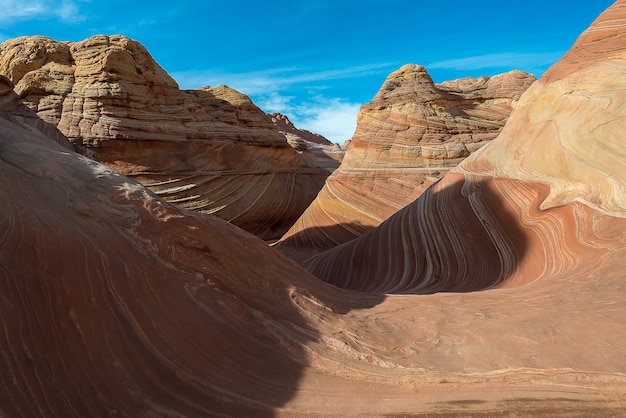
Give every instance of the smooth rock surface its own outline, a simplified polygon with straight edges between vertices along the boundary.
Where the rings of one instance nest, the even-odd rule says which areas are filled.
[[[181,91],[174,80],[156,63],[145,48],[137,42],[122,36],[99,35],[76,43],[59,42],[43,37],[25,37],[9,40],[0,45],[0,74],[4,74],[16,85],[15,89],[25,103],[46,121],[55,125],[74,143],[86,145],[98,160],[134,178],[167,200],[187,209],[214,214],[264,238],[278,238],[291,226],[320,190],[329,172],[319,166],[311,152],[294,150],[264,112],[254,105],[248,97],[225,86]]]
[[[498,287],[512,287],[536,281],[569,280],[593,269],[608,266],[619,271],[626,267],[623,255],[626,244],[626,171],[623,163],[626,153],[623,146],[626,129],[626,80],[625,10],[624,2],[618,2],[582,35],[567,55],[525,92],[497,139],[462,162],[416,200],[392,216],[378,228],[359,238],[308,260],[305,266],[317,276],[340,287],[378,293],[428,293],[446,291],[472,291]]]
[[[125,416],[448,416],[499,417],[528,416],[621,416],[626,407],[626,281],[626,217],[624,213],[624,170],[610,158],[602,167],[597,163],[607,149],[622,161],[624,81],[626,1],[620,0],[595,22],[575,46],[586,59],[577,64],[567,56],[523,99],[499,138],[460,165],[406,209],[375,230],[381,239],[366,253],[360,251],[370,234],[357,240],[353,268],[402,252],[404,258],[379,275],[377,266],[345,281],[370,286],[372,293],[343,290],[321,282],[257,238],[217,218],[178,208],[118,172],[77,154],[26,121],[7,80],[0,79],[0,273],[0,416]],[[537,147],[564,157],[548,167],[519,154],[501,164],[499,155],[517,147],[533,155]],[[453,293],[383,295],[375,292],[398,285],[398,271],[406,271],[406,291],[460,290]],[[421,279],[409,275],[417,253],[427,254],[428,268]],[[484,263],[470,259],[472,245],[485,247]],[[583,169],[592,173],[588,189],[576,185],[577,179]],[[576,136],[567,136],[569,123],[577,125]],[[545,97],[546,102],[526,101],[526,97]],[[593,171],[607,170],[602,182]],[[552,89],[570,94],[549,96]],[[458,255],[450,250],[450,242],[458,246]],[[427,249],[419,242],[437,242]],[[567,123],[557,111],[570,115]],[[596,118],[587,113],[600,110]]]
[[[316,199],[275,247],[282,252],[300,262],[312,255],[353,239],[374,227],[414,200],[444,174],[468,156],[495,138],[506,121],[514,105],[521,95],[535,80],[532,75],[517,70],[491,77],[465,78],[435,85],[423,66],[409,64],[390,74],[373,100],[361,108],[355,133],[340,167],[328,179]]]

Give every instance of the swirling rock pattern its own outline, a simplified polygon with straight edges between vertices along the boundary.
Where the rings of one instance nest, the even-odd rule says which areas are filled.
[[[214,214],[264,238],[278,238],[293,224],[319,191],[328,172],[319,167],[311,151],[293,149],[273,125],[269,116],[256,107],[247,96],[225,86],[181,91],[174,80],[157,64],[141,44],[122,36],[95,36],[78,43],[59,42],[43,37],[23,37],[7,41],[0,46],[0,73],[5,75],[16,85],[15,89],[25,103],[46,121],[55,125],[74,143],[88,146],[98,160],[136,179],[167,200],[187,209]]]
[[[580,37],[569,53],[523,95],[497,140],[465,160],[425,194],[390,218],[377,229],[358,239],[307,261],[305,266],[318,277],[342,287],[373,292],[427,293],[439,291],[466,291],[513,286],[538,280],[562,279],[574,276],[588,270],[601,260],[625,267],[618,255],[624,247],[624,231],[626,227],[626,171],[623,164],[625,154],[623,145],[626,128],[626,78],[623,71],[626,60],[623,19],[625,6],[620,1]]]
[[[322,283],[255,237],[215,217],[187,211],[165,202],[133,180],[90,159],[75,154],[68,143],[57,143],[23,117],[26,110],[20,107],[7,79],[0,79],[0,266],[0,416],[95,416],[337,416],[494,413],[515,414],[615,415],[623,411],[626,380],[623,358],[626,336],[619,330],[625,321],[621,302],[626,296],[622,275],[595,246],[623,250],[614,239],[621,231],[612,229],[598,241],[587,242],[596,248],[596,267],[568,281],[544,280],[513,289],[450,295],[442,293],[428,296],[379,296],[345,291]]]
[[[283,253],[300,261],[315,253],[328,249],[362,235],[414,200],[445,173],[498,135],[519,96],[536,80],[532,75],[519,71],[515,71],[491,77],[467,78],[435,84],[423,66],[406,65],[389,76],[373,100],[360,109],[357,128],[340,168],[331,175],[317,197],[301,217],[276,246]]]
[[[372,293],[348,291],[324,284],[253,236],[217,218],[185,210],[164,201],[132,179],[72,151],[70,146],[30,120],[33,115],[20,107],[7,79],[0,78],[0,291],[0,416],[130,416],[469,416],[620,416],[626,407],[625,256],[625,219],[620,198],[600,200],[610,190],[623,193],[624,170],[615,170],[600,183],[567,194],[551,176],[561,168],[519,167],[527,177],[536,172],[537,182],[497,175],[511,166],[493,164],[500,138],[449,174],[404,211],[376,229],[380,237],[398,225],[423,224],[424,230],[395,231],[397,240],[380,241],[374,251],[354,261],[355,267],[371,258],[380,261],[398,249],[406,255],[401,262],[414,267],[410,257],[421,252],[430,260],[423,280],[408,278],[401,287],[420,291],[489,289],[480,292],[388,295],[374,294],[398,279],[365,271]],[[626,30],[626,1],[621,0],[605,12],[580,39],[596,38],[589,46],[617,66],[625,44],[620,40]],[[607,70],[601,59],[574,68],[556,65],[542,82],[547,92],[592,68]],[[594,127],[602,131],[592,155],[568,153],[574,164],[587,159],[593,167],[600,151],[624,138],[614,122]],[[611,90],[583,90],[590,96],[610,92],[601,109],[610,114],[624,100]],[[507,149],[526,133],[511,121],[502,133]],[[567,149],[568,139],[545,134],[547,153]],[[590,129],[596,121],[581,109],[570,109],[580,129]],[[484,264],[470,258],[467,242],[485,246]],[[511,116],[533,115],[532,106],[554,106],[547,95],[545,104],[527,103]],[[421,242],[439,241],[439,250],[420,250]],[[580,173],[572,168],[564,178],[575,179]],[[605,82],[624,77],[617,70]],[[456,232],[444,225],[457,219]],[[450,242],[458,246],[458,255],[449,249]],[[619,168],[609,159],[605,169]],[[465,273],[463,265],[477,273]]]

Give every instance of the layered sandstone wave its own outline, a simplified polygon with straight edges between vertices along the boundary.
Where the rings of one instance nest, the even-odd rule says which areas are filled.
[[[491,77],[467,78],[435,84],[423,66],[406,65],[389,76],[373,100],[361,108],[355,133],[340,168],[329,177],[316,199],[276,246],[279,250],[300,261],[315,253],[328,249],[362,235],[414,200],[449,170],[497,136],[520,96],[535,80],[532,75],[519,71],[515,71]]]
[[[470,291],[498,287],[516,286],[538,280],[565,280],[605,265],[618,269],[624,268],[623,253],[626,242],[626,179],[624,143],[626,104],[624,68],[626,57],[623,2],[618,2],[581,37],[569,53],[523,94],[498,139],[465,160],[419,198],[386,221],[379,228],[356,240],[309,260],[305,265],[315,275],[341,287],[384,293],[428,293],[442,291]]]
[[[0,46],[0,74],[5,74],[15,85],[20,98],[44,120],[57,126],[73,143],[87,146],[98,160],[136,179],[167,200],[185,208],[204,213],[212,213],[264,238],[277,238],[289,228],[315,197],[328,173],[320,167],[311,151],[294,149],[274,126],[268,115],[255,106],[247,96],[225,86],[181,91],[174,80],[157,64],[141,44],[122,36],[94,36],[79,43],[58,42],[45,37],[23,37],[7,41]]]
[[[625,60],[622,38],[626,30],[626,1],[620,0],[596,21],[573,48],[594,57],[577,64],[568,57],[552,68],[530,93],[546,102],[525,102],[526,94],[497,140],[461,164],[410,206],[377,228],[378,243],[367,235],[340,250],[355,256],[352,268],[372,267],[346,279],[347,286],[367,288],[371,293],[345,290],[321,282],[253,236],[217,218],[174,206],[120,173],[75,153],[60,135],[31,122],[34,115],[21,108],[7,80],[0,78],[0,299],[0,416],[507,416],[620,416],[626,407],[626,357],[625,260],[624,172],[608,155],[623,156],[621,123],[624,77],[619,64]],[[588,162],[590,171],[605,170],[603,182],[596,173],[588,188],[562,185],[576,181]],[[550,165],[523,159],[540,149],[554,156]],[[383,295],[378,292],[393,288],[406,293],[458,290],[454,293]],[[387,273],[368,260],[383,263],[384,257],[397,257]],[[577,127],[574,139],[563,134],[571,122]],[[513,149],[520,151],[503,164],[499,159]],[[335,258],[337,272],[345,264],[333,253],[324,259]],[[556,116],[561,110],[570,116],[570,123]],[[424,254],[425,269],[413,261]],[[411,275],[411,269],[424,271],[421,278]],[[580,95],[604,100],[580,101]],[[530,123],[528,137],[521,123]]]

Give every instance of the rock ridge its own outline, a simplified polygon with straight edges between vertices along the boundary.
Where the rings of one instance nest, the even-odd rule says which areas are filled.
[[[326,181],[325,185],[311,205],[275,247],[292,258],[302,261],[309,256],[360,236],[414,200],[444,174],[497,136],[521,95],[535,80],[532,75],[516,70],[490,77],[466,78],[435,84],[424,66],[408,64],[390,74],[371,102],[362,106],[357,119],[357,127],[341,165]]]
[[[0,78],[0,315],[0,417],[199,416],[621,416],[626,407],[626,322],[625,299],[626,219],[622,216],[624,188],[623,108],[625,43],[612,41],[626,30],[625,0],[620,0],[590,27],[592,31],[610,21],[613,28],[595,40],[595,52],[622,50],[605,60],[590,60],[573,67],[553,66],[554,79],[541,81],[522,97],[499,137],[450,171],[412,203],[361,238],[312,259],[335,272],[360,270],[359,275],[334,276],[337,283],[371,291],[350,291],[323,283],[252,235],[216,217],[188,211],[167,202],[129,177],[75,152],[50,125],[38,125],[35,113],[22,107],[8,80]],[[581,165],[597,171],[599,158],[606,159],[604,178],[592,175],[587,189],[580,186]],[[562,171],[564,183],[576,185],[565,200],[553,175]],[[541,150],[546,154],[542,161],[523,161]],[[493,164],[516,148],[520,153],[499,164]],[[615,192],[613,200],[602,200],[608,189]],[[560,205],[550,204],[551,196],[560,196]]]
[[[154,60],[142,44],[123,36],[97,35],[80,42],[60,42],[44,37],[25,37],[9,40],[0,45],[0,73],[11,79],[22,101],[46,121],[58,127],[71,142],[88,147],[98,160],[136,179],[169,201],[188,209],[214,214],[264,238],[277,238],[293,223],[319,191],[328,172],[319,166],[311,151],[295,151],[262,111],[247,96],[224,85],[193,90],[180,90],[177,84]]]
[[[288,143],[298,150],[309,150],[314,154],[319,165],[331,173],[339,167],[345,153],[345,150],[337,144],[334,144],[324,137],[306,130],[295,127],[288,117],[276,112],[271,115],[271,119],[276,128],[286,136]]]

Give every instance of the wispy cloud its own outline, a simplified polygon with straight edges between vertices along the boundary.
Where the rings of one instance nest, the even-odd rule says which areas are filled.
[[[326,81],[360,77],[384,73],[395,67],[393,63],[378,63],[345,68],[316,71],[310,71],[309,69],[293,67],[276,68],[259,71],[240,73],[219,72],[210,70],[204,71],[192,71],[172,72],[171,75],[178,81],[181,88],[196,88],[207,85],[226,84],[249,95],[266,92],[270,89],[275,91],[285,89],[295,85],[307,83],[316,83]]]
[[[456,59],[445,60],[432,63],[425,66],[429,69],[444,69],[467,70],[474,70],[492,68],[512,68],[530,70],[550,65],[560,59],[564,52],[537,53],[527,53],[513,52],[490,54],[476,56]]]
[[[213,86],[220,84],[225,84],[251,97],[256,104],[268,113],[279,112],[287,115],[296,126],[323,135],[333,142],[341,143],[351,138],[356,127],[356,117],[361,105],[340,97],[333,97],[325,83],[337,80],[350,79],[388,73],[398,65],[394,63],[377,63],[344,68],[313,71],[295,67],[276,68],[246,73],[230,73],[209,71],[191,72],[172,72],[171,74],[183,89],[197,88],[208,85]]]
[[[358,112],[360,108],[360,104],[352,103],[336,98],[331,98],[319,102],[315,105],[305,109],[299,118],[298,122],[302,128],[321,134],[332,141],[341,144],[352,137],[356,128],[356,121]]]
[[[0,14],[0,22],[5,23],[17,20],[60,19],[65,22],[74,22],[84,20],[84,16],[80,15],[80,4],[89,0],[31,0],[27,1],[21,0],[0,0],[0,10],[3,10]]]
[[[287,115],[296,127],[321,134],[333,142],[342,143],[346,140],[351,138],[356,128],[356,118],[360,107],[360,103],[353,103],[345,99],[320,95],[314,95],[307,98],[306,103],[297,103],[294,96],[283,96],[273,93],[257,97],[256,103],[268,113],[277,112]]]

